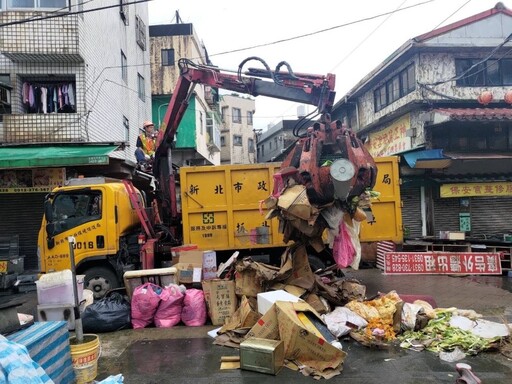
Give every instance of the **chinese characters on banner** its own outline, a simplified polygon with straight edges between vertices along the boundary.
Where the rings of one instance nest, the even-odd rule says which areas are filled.
[[[495,182],[491,183],[476,183],[454,184],[443,184],[440,188],[440,197],[443,198],[459,197],[482,196],[508,196],[512,195],[512,182]]]
[[[385,274],[447,274],[451,275],[462,274],[502,275],[500,259],[501,253],[476,253],[442,252],[387,252],[384,256],[384,270]]]
[[[34,168],[36,169],[22,170],[0,170],[0,193],[32,193],[49,192],[55,187],[63,185],[66,177],[65,168]]]
[[[369,141],[366,145],[368,150],[372,156],[377,157],[389,156],[406,150],[411,149],[411,138],[406,136],[406,131],[411,128],[410,119],[410,115],[408,114],[393,122],[393,123],[389,126],[377,132],[369,134]]]

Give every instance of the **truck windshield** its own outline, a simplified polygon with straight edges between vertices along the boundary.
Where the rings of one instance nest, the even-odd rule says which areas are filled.
[[[79,192],[69,192],[57,194],[53,201],[53,215],[56,231],[55,235],[87,222],[101,219],[102,211],[102,196],[100,191],[81,191]]]

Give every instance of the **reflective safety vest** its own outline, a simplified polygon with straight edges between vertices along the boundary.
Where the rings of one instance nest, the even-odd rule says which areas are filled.
[[[144,134],[141,134],[140,137],[143,147],[143,151],[149,156],[154,155],[155,151],[155,139],[149,138]]]

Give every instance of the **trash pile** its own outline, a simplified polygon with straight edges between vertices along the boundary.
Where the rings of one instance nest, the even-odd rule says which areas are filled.
[[[228,363],[240,368],[275,374],[283,367],[294,369],[314,378],[328,379],[341,374],[347,354],[342,345],[351,340],[370,348],[387,348],[400,346],[408,349],[429,351],[438,354],[442,360],[457,361],[469,355],[500,348],[500,343],[509,339],[510,330],[508,325],[485,321],[474,311],[455,308],[437,308],[434,299],[428,296],[406,295],[391,291],[368,299],[365,284],[341,274],[339,268],[331,268],[315,273],[310,269],[305,245],[293,244],[283,253],[280,266],[276,267],[245,258],[235,261],[229,268],[222,270],[222,278],[201,279],[199,283],[179,283],[181,272],[176,270],[176,283],[158,285],[149,281],[138,285],[131,291],[130,310],[115,294],[96,302],[99,311],[106,312],[109,302],[117,308],[123,308],[122,322],[117,322],[112,315],[103,312],[103,321],[96,319],[98,324],[110,322],[120,329],[128,327],[134,328],[215,325],[219,327],[210,332],[214,344],[239,349],[240,361]],[[273,367],[246,362],[258,349],[272,355]],[[88,327],[88,315],[84,314],[84,326]]]

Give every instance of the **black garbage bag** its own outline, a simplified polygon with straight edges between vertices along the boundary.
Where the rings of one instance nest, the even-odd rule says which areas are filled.
[[[129,299],[125,296],[117,292],[113,292],[87,306],[81,315],[83,331],[87,333],[95,333],[110,332],[124,329],[131,328],[131,307]]]

